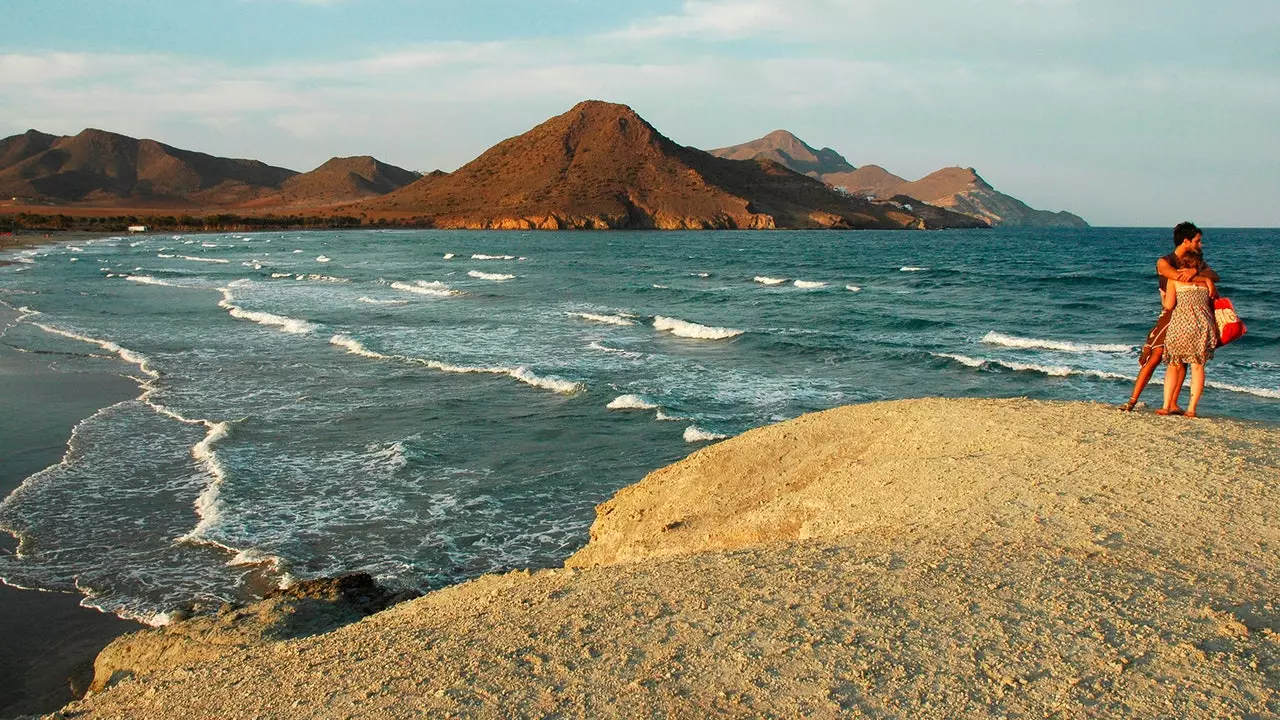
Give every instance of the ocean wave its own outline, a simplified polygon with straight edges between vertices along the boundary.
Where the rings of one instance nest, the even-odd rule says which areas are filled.
[[[172,283],[147,275],[123,275],[124,279],[128,281],[140,284],[153,285],[169,287],[181,287],[183,286]]]
[[[470,270],[467,274],[469,277],[491,281],[506,281],[514,278],[515,276],[510,274],[490,273],[474,270]]]
[[[471,259],[476,260],[512,260],[516,259],[516,256],[510,255],[498,255],[476,254],[471,255]]]
[[[1132,346],[1121,344],[1101,344],[1081,343],[1020,337],[994,331],[990,331],[981,339],[983,343],[1007,347],[1029,349],[1041,349],[1073,353],[1096,352],[1118,353],[1132,351]]]
[[[263,265],[257,261],[249,260],[241,263],[241,265],[245,267],[249,267],[255,270],[261,270],[263,267]]]
[[[156,257],[161,258],[168,259],[172,259],[178,256],[171,254],[161,253],[157,253]]]
[[[221,520],[225,509],[225,503],[221,497],[221,487],[225,481],[227,475],[225,467],[217,456],[213,449],[213,445],[226,438],[231,427],[228,422],[202,421],[208,429],[204,438],[191,449],[191,456],[204,467],[212,479],[194,502],[195,511],[198,518],[197,524],[191,531],[177,539],[178,542],[210,542],[207,538],[209,530],[217,526]]]
[[[1248,394],[1260,397],[1275,399],[1280,399],[1280,389],[1251,387],[1234,385],[1210,380],[1206,380],[1206,385],[1212,388],[1234,392]]]
[[[862,288],[858,286],[854,285],[846,285],[845,287],[847,291],[854,292],[861,292]]]
[[[695,339],[725,339],[741,335],[744,331],[731,328],[706,326],[671,317],[655,316],[654,327],[660,331],[668,331],[677,336]]]
[[[602,344],[598,341],[592,341],[587,348],[607,353],[618,355],[629,358],[638,358],[643,357],[641,353],[614,348]]]
[[[899,271],[904,272],[917,272],[926,271],[931,269],[927,267],[911,266],[903,266],[899,268]]]
[[[697,272],[695,273],[690,273],[690,276],[695,276],[701,278],[709,278],[711,273],[705,272]]]
[[[619,410],[626,409],[638,409],[643,410],[652,409],[656,409],[658,406],[639,395],[631,394],[624,394],[615,398],[606,405],[607,409]]]
[[[758,283],[768,286],[773,286],[782,284],[786,282],[786,278],[777,278],[765,276],[756,276],[752,279]]]
[[[1058,365],[1045,365],[987,358],[975,358],[959,354],[945,353],[930,353],[935,356],[952,360],[971,368],[998,367],[1020,372],[1034,372],[1053,377],[1081,376],[1103,379],[1132,381],[1135,377],[1117,373],[1088,369],[1079,369]]]
[[[445,253],[442,257],[443,259],[448,260],[452,259],[455,257],[455,253]]]
[[[158,378],[160,374],[151,367],[149,358],[142,354],[121,346],[117,343],[80,334],[42,323],[32,322],[32,325],[52,334],[87,343],[96,345],[103,349],[116,355],[128,363],[137,365],[142,372],[153,379]]]
[[[421,365],[444,372],[464,374],[482,374],[505,375],[533,387],[550,390],[559,394],[572,394],[586,389],[584,384],[552,376],[539,375],[522,366],[513,368],[503,367],[484,367],[456,365],[439,361],[396,354],[387,355],[370,349],[357,339],[347,335],[337,334],[330,339],[331,344],[345,348],[349,353],[373,359],[399,361]]]
[[[364,303],[377,305],[398,306],[407,304],[408,300],[382,299],[377,299],[364,296],[360,296],[357,300]]]
[[[666,285],[654,284],[652,284],[652,288],[657,289],[670,289],[670,287]]]
[[[179,255],[177,258],[191,261],[224,264],[229,264],[231,260],[220,258],[208,258],[193,256]],[[158,257],[164,257],[159,255],[158,255]]]
[[[316,325],[306,321],[265,312],[247,310],[235,304],[231,290],[235,283],[228,287],[220,289],[224,297],[218,303],[219,307],[227,310],[232,317],[247,320],[267,326],[276,327],[285,332],[293,334],[307,334],[316,329]]]
[[[621,326],[630,326],[636,323],[620,315],[610,315],[579,312],[571,312],[566,314],[571,317],[576,317],[593,322]]]
[[[691,418],[672,415],[668,415],[662,408],[658,408],[655,417],[656,420],[661,421],[683,422],[691,420]]]
[[[728,435],[713,432],[691,425],[684,429],[683,438],[686,443],[693,443],[706,442],[725,439],[729,437]]]
[[[331,258],[324,255],[321,255],[316,258],[316,262],[326,263],[331,261]]]
[[[452,289],[446,284],[436,281],[416,281],[409,283],[398,281],[390,282],[390,286],[394,289],[421,295],[439,297],[448,297],[462,295],[460,291]]]
[[[793,283],[795,287],[805,289],[813,289],[826,287],[828,283],[820,281],[815,281],[795,280]]]
[[[218,244],[205,242],[206,243],[201,243],[202,247],[209,248],[218,247]]]

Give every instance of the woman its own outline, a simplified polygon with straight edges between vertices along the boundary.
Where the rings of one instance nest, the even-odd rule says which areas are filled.
[[[1164,359],[1167,364],[1164,405],[1156,414],[1165,415],[1173,414],[1177,406],[1176,392],[1180,389],[1184,363],[1191,365],[1191,383],[1190,400],[1184,416],[1194,418],[1205,382],[1204,364],[1212,358],[1217,338],[1211,298],[1217,294],[1213,282],[1200,283],[1169,279],[1162,306],[1171,313],[1165,338]],[[1183,262],[1184,267],[1191,267],[1202,262],[1199,253],[1188,253]]]

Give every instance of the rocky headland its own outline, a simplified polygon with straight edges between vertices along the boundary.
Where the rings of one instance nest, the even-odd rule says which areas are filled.
[[[853,196],[878,200],[897,200],[900,206],[913,207],[925,204],[971,217],[991,226],[1068,227],[1087,227],[1087,221],[1073,213],[1036,210],[1020,200],[997,190],[979,176],[973,168],[950,167],[941,169],[913,182],[892,173],[875,164],[856,168],[832,148],[815,149],[788,131],[777,130],[759,139],[738,145],[714,149],[709,152],[720,157],[739,159],[765,158],[774,160]]]
[[[62,715],[89,718],[411,717],[432,716],[503,717],[1273,717],[1280,713],[1280,429],[1270,425],[1125,414],[1092,403],[921,399],[843,407],[747,432],[650,474],[599,507],[590,541],[561,568],[487,576],[406,602],[326,632],[327,626],[363,615],[359,609],[280,632],[245,629],[290,615],[287,597],[122,638],[99,657],[97,692],[65,708]]]

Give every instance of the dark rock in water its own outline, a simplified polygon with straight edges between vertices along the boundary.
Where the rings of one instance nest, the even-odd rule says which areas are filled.
[[[120,637],[105,648],[96,658],[91,690],[98,691],[122,679],[177,665],[205,662],[253,645],[301,638],[328,632],[420,595],[417,591],[398,591],[379,585],[368,573],[355,573],[338,577],[303,581],[284,589],[274,590],[260,601],[244,605],[223,605],[216,613],[189,617],[160,628],[149,629]]]

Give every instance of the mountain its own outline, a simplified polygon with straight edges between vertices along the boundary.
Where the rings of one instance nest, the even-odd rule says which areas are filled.
[[[381,195],[398,189],[418,180],[421,176],[417,173],[382,162],[370,156],[345,157],[334,157],[312,171],[292,176],[281,184],[279,193],[264,197],[259,204],[277,204],[294,207],[301,206],[320,206],[351,202],[359,199]]]
[[[762,138],[745,144],[709,150],[710,154],[724,158],[738,160],[767,159],[772,160],[808,176],[817,177],[829,174],[850,172],[856,170],[845,158],[831,148],[815,149],[787,130],[775,130]]]
[[[1087,221],[1069,212],[1052,212],[1033,209],[1020,200],[996,190],[971,168],[949,167],[937,171],[919,180],[905,184],[894,189],[895,194],[906,195],[940,207],[987,220],[991,225],[1047,227],[1052,226],[1087,227]]]
[[[818,151],[787,131],[777,130],[755,141],[710,151],[718,156],[738,159],[767,158],[775,160],[798,172],[808,174],[855,197],[887,200],[899,196],[967,215],[994,226],[1061,226],[1084,227],[1088,224],[1080,217],[1068,212],[1052,212],[1033,209],[1020,200],[994,189],[971,168],[945,168],[916,181],[908,181],[876,165],[867,165],[856,169],[835,151],[828,148]],[[830,158],[836,158],[846,167],[837,170]]]
[[[412,220],[444,228],[649,228],[672,229],[731,228],[919,228],[932,226],[923,219],[894,205],[873,203],[841,194],[770,159],[743,161],[720,158],[670,141],[627,106],[597,101],[586,101],[522,134],[497,144],[451,174],[423,178],[397,191],[335,210],[372,219]],[[968,226],[980,224],[957,214],[947,214],[950,221]]]
[[[255,160],[228,159],[180,149],[147,139],[140,140],[101,130],[87,129],[77,135],[57,138],[33,131],[0,142],[0,195],[46,198],[55,200],[103,203],[124,199],[178,199],[199,204],[229,204],[250,199],[296,175],[295,171],[267,165]]]

